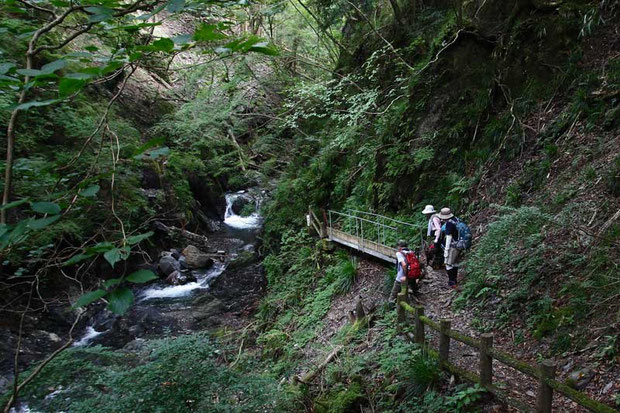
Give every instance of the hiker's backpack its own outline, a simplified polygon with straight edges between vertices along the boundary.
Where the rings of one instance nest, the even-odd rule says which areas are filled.
[[[469,226],[464,222],[458,219],[456,227],[458,231],[458,238],[456,248],[460,250],[465,250],[471,248],[472,242],[472,234]]]
[[[407,279],[417,279],[421,278],[422,270],[420,262],[417,256],[414,251],[408,250],[399,250],[404,255],[407,269],[406,274]]]

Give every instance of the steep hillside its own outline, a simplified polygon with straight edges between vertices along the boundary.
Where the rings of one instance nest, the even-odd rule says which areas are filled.
[[[35,373],[18,394],[26,405],[42,411],[242,411],[385,412],[510,411],[507,406],[461,378],[445,373],[432,355],[409,340],[388,300],[395,270],[307,233],[307,209],[362,210],[409,222],[420,228],[399,234],[416,247],[427,223],[421,212],[425,205],[448,206],[470,224],[475,239],[460,271],[458,290],[447,288],[445,270],[430,271],[418,298],[432,318],[450,317],[453,328],[475,336],[492,330],[497,346],[531,363],[550,358],[558,362],[558,378],[613,408],[619,407],[620,255],[620,6],[608,0],[427,0],[231,3],[169,1],[135,5],[146,14],[117,15],[127,4],[113,0],[93,0],[97,7],[76,8],[79,17],[44,38],[49,44],[83,27],[94,30],[79,42],[42,55],[24,66],[23,55],[33,28],[50,21],[50,13],[22,0],[0,7],[11,42],[1,46],[7,61],[0,64],[1,120],[19,112],[10,204],[4,201],[1,231],[3,310],[3,399],[8,409],[17,393],[11,378]],[[187,261],[186,243],[194,245],[205,262],[223,261],[200,274],[209,283],[185,286],[162,298],[163,283]],[[498,366],[497,386],[533,406],[537,384]],[[78,306],[87,309],[83,318],[107,327],[70,350],[72,325],[87,329]],[[458,366],[475,368],[471,351],[456,345],[452,357]],[[557,411],[581,411],[574,403],[558,396],[553,402]],[[18,110],[22,92],[37,100],[28,112]],[[70,4],[43,1],[55,14]],[[51,362],[39,372],[35,363],[51,353]],[[161,262],[170,261],[174,271],[163,272]],[[145,302],[152,291],[159,301]]]

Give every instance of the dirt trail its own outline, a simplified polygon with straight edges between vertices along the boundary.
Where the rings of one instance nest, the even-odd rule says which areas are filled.
[[[435,271],[428,267],[427,277],[422,284],[417,302],[425,307],[425,314],[430,318],[436,321],[442,318],[452,320],[451,328],[471,337],[479,338],[480,332],[471,326],[476,317],[471,310],[454,310],[453,301],[458,293],[447,286],[447,276],[444,271]],[[495,385],[504,390],[512,397],[534,407],[536,401],[537,381],[495,360],[493,366],[493,380]],[[507,328],[501,331],[494,331],[494,347],[510,353],[519,359],[535,366],[537,362],[532,351],[532,343],[515,346],[513,329]],[[478,373],[478,351],[452,339],[450,346],[450,361],[460,367]],[[588,411],[556,392],[554,396],[554,412],[586,412]],[[438,348],[439,340],[438,334],[428,327],[425,331],[427,339],[436,350]],[[558,375],[563,376],[562,363],[559,359]],[[503,411],[518,411],[513,409]],[[589,395],[596,398],[596,394]]]

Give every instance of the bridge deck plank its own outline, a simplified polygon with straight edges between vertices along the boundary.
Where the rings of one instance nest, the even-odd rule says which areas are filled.
[[[329,228],[329,240],[347,246],[391,263],[396,263],[395,253],[395,249],[375,242],[361,239],[361,238],[333,228]]]

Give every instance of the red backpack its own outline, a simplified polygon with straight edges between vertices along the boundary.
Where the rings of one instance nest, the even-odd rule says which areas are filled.
[[[419,260],[414,251],[401,249],[399,251],[404,255],[407,267],[406,275],[408,279],[416,279],[421,278],[422,273],[421,269],[421,265]]]

